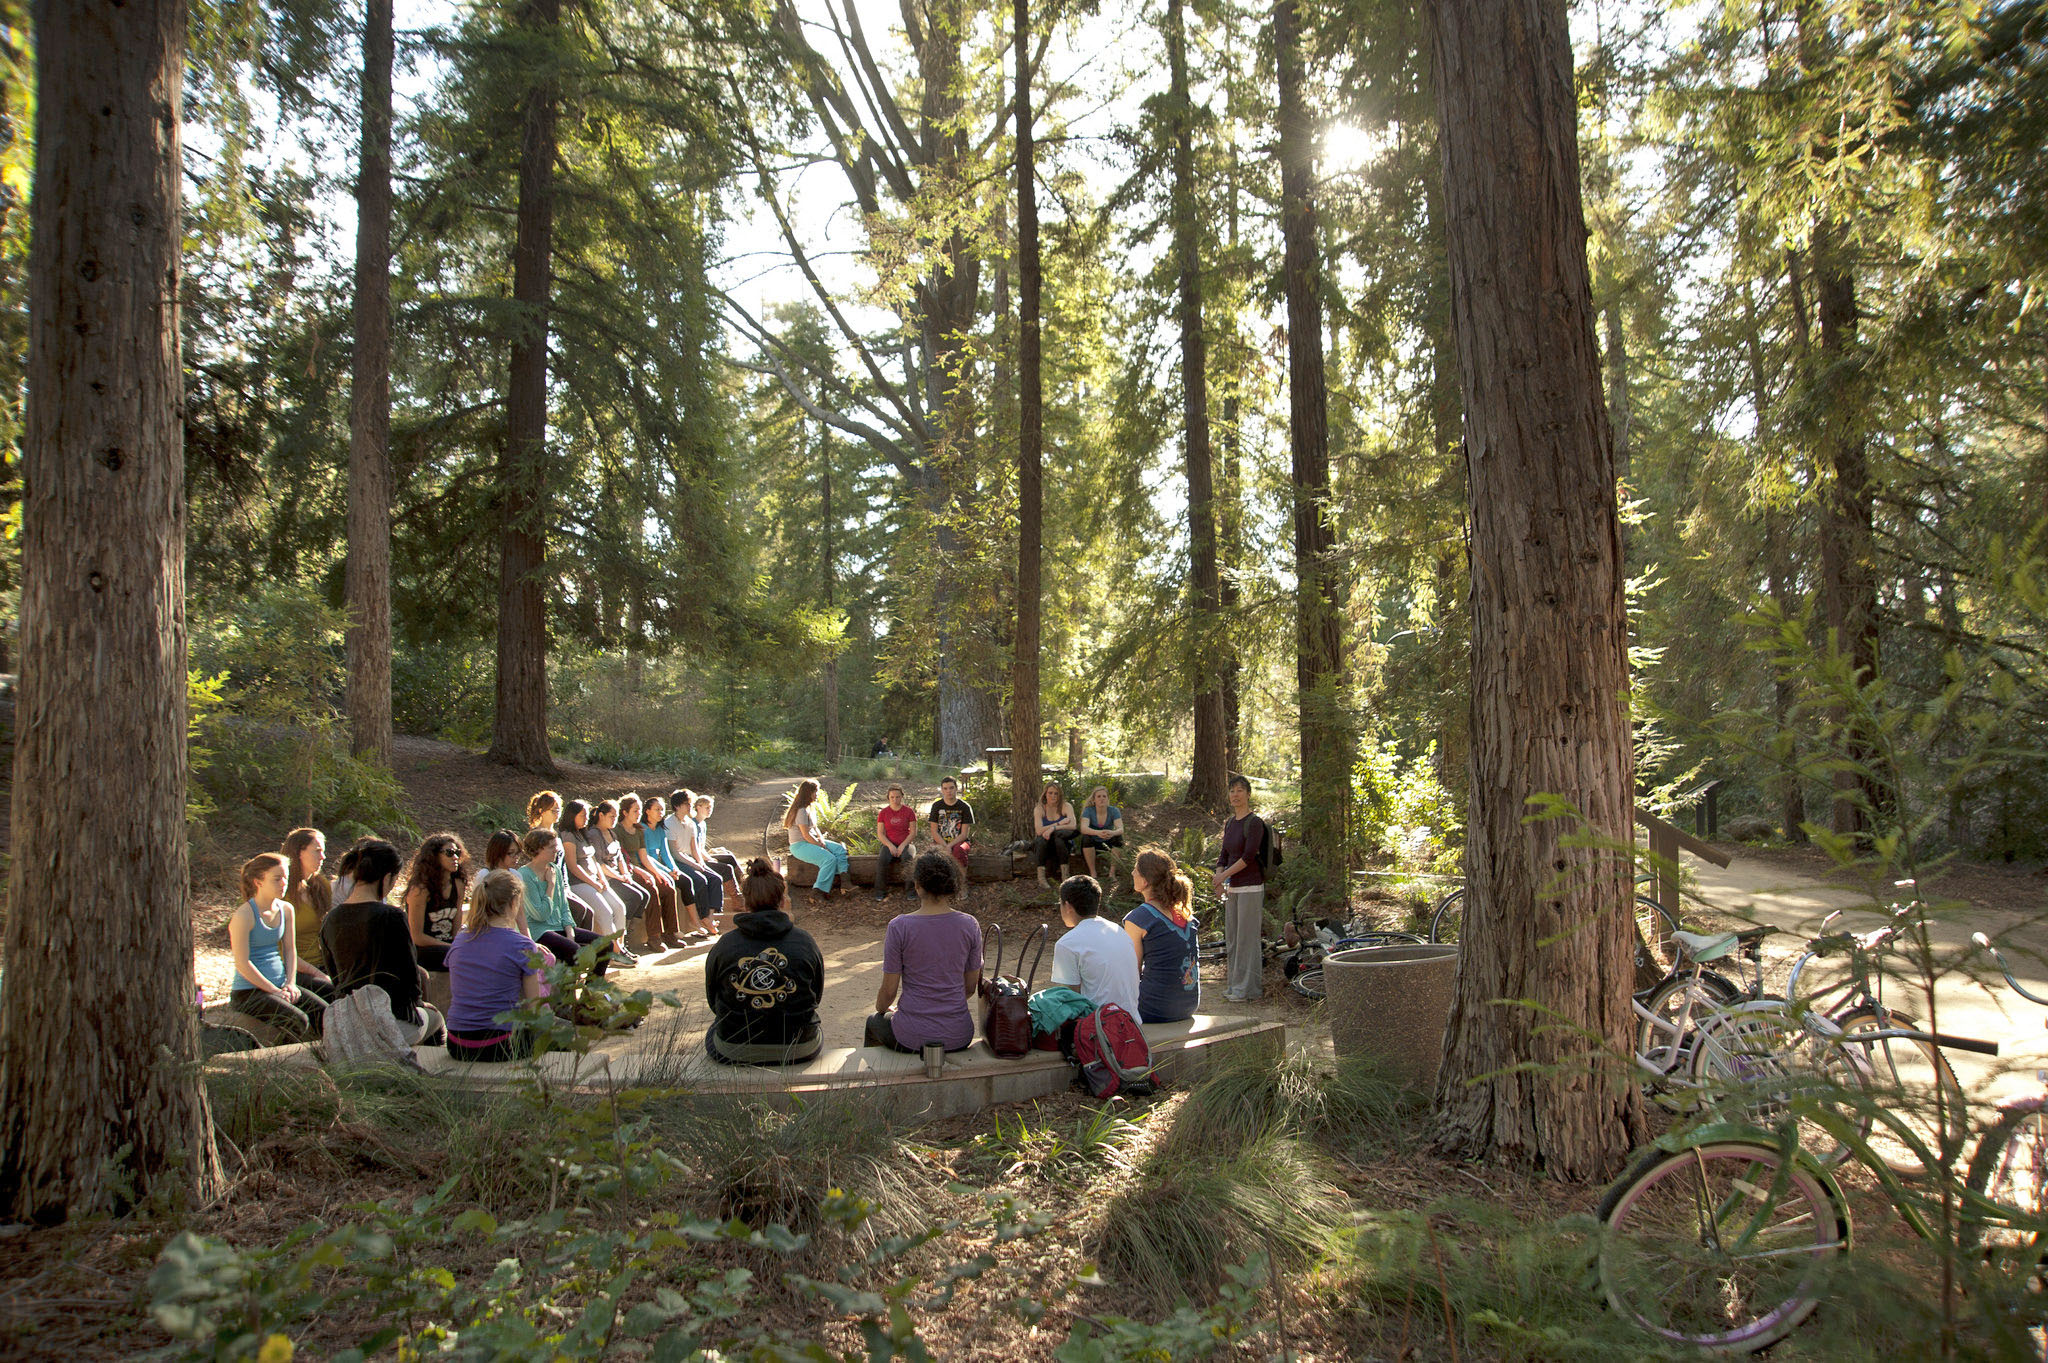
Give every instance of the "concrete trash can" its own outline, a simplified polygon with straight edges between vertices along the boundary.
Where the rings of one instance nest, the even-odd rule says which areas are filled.
[[[1459,953],[1454,944],[1356,948],[1331,954],[1323,962],[1325,995],[1336,1055],[1369,1055],[1379,1061],[1392,1079],[1426,1090],[1433,1086],[1455,990]]]

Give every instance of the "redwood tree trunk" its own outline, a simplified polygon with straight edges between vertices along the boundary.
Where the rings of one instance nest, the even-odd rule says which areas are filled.
[[[1596,835],[1626,850],[1631,839],[1632,753],[1626,702],[1626,625],[1622,544],[1587,265],[1565,0],[1439,0],[1432,11],[1453,316],[1463,380],[1472,531],[1472,696],[1467,905],[1458,983],[1437,1089],[1436,1148],[1457,1157],[1507,1160],[1571,1180],[1608,1176],[1645,1131],[1640,1090],[1615,1061],[1629,1054],[1634,938],[1627,857],[1564,846],[1577,821],[1525,821],[1532,797],[1548,793],[1570,800]]]
[[[390,401],[390,243],[392,210],[390,157],[392,106],[393,0],[367,0],[364,29],[359,170],[356,191],[358,214],[355,272],[355,330],[352,369],[346,574],[348,697],[352,750],[388,768],[392,748],[390,554],[391,469],[389,455]]]
[[[499,604],[495,724],[490,759],[543,775],[555,772],[547,741],[545,582],[547,383],[554,163],[556,154],[558,89],[550,76],[536,83],[525,96],[522,125],[513,296],[523,318],[510,351],[507,402],[507,433],[502,457]],[[561,0],[528,0],[522,11],[521,24],[544,32],[559,27]]]
[[[128,0],[127,5],[41,0],[35,8],[37,122],[29,286],[28,389],[23,456],[21,627],[5,989],[0,989],[0,1216],[43,1221],[119,1208],[138,1195],[182,1201],[210,1185],[215,1165],[196,1064],[192,920],[187,899],[183,456],[179,343],[181,86],[186,25],[184,0]],[[81,949],[114,972],[81,968]]]
[[[1031,98],[1029,0],[1014,0],[1016,160],[1019,283],[1018,374],[1019,379],[1018,440],[1019,521],[1012,705],[1012,837],[1031,836],[1040,770],[1040,676],[1042,513],[1041,467],[1043,414],[1040,314],[1042,285],[1038,217],[1035,196],[1035,155]]]
[[[1206,374],[1206,357],[1193,156],[1192,112],[1186,60],[1183,0],[1168,0],[1167,33],[1174,126],[1172,165],[1172,233],[1178,283],[1178,315],[1181,343],[1190,552],[1191,608],[1197,681],[1194,703],[1194,748],[1187,802],[1195,807],[1218,811],[1227,807],[1226,724],[1221,672],[1224,650],[1220,636],[1221,600]]]
[[[1313,123],[1304,98],[1300,22],[1295,0],[1276,0],[1273,13],[1279,96],[1279,154],[1282,182],[1283,279],[1287,305],[1291,444],[1294,487],[1293,526],[1296,577],[1297,669],[1303,839],[1329,865],[1341,864],[1346,849],[1352,752],[1342,699],[1342,593],[1332,555],[1335,539],[1327,513],[1330,496],[1329,442],[1320,291],[1321,281],[1314,189]]]

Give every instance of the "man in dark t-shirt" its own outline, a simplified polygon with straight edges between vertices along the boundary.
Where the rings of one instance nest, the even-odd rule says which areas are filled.
[[[930,805],[928,824],[934,842],[947,849],[962,866],[966,866],[971,847],[970,830],[975,818],[971,804],[959,798],[958,781],[950,776],[941,782],[941,798]]]

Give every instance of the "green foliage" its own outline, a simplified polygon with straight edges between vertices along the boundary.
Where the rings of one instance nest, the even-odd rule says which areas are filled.
[[[1161,1152],[1183,1159],[1199,1158],[1202,1152],[1239,1150],[1274,1134],[1307,1139],[1320,1146],[1350,1152],[1387,1145],[1411,1127],[1419,1114],[1419,1095],[1386,1077],[1367,1057],[1346,1057],[1332,1068],[1305,1054],[1296,1054],[1275,1065],[1262,1059],[1217,1065],[1183,1099],[1160,1146]]]
[[[343,618],[303,588],[277,584],[217,614],[194,613],[192,632],[192,784],[195,816],[231,828],[256,827],[272,831],[298,823],[316,824],[343,838],[374,832],[417,835],[401,804],[403,789],[391,773],[356,759],[348,751],[346,725],[335,703],[342,686],[340,643]]]
[[[872,852],[879,845],[873,810],[869,805],[855,805],[858,783],[851,783],[835,799],[822,785],[811,807],[816,813],[819,831],[825,838],[844,843],[852,853]],[[781,810],[785,815],[794,798],[795,787],[783,795]]]
[[[1064,1123],[1045,1117],[1034,1127],[1032,1119],[1040,1114],[1035,1102],[1031,1113],[1019,1113],[1012,1127],[998,1110],[993,1111],[992,1129],[976,1136],[968,1147],[975,1157],[999,1164],[1003,1179],[1028,1174],[1060,1182],[1075,1182],[1095,1176],[1104,1167],[1129,1168],[1124,1151],[1143,1129],[1110,1105],[1095,1107]]]
[[[1164,1305],[1191,1295],[1203,1300],[1222,1286],[1224,1264],[1266,1252],[1283,1269],[1295,1268],[1320,1254],[1342,1218],[1341,1201],[1310,1148],[1294,1138],[1268,1131],[1234,1151],[1186,1153],[1163,1148],[1152,1153],[1132,1176],[1118,1181],[1103,1207],[1095,1252],[1105,1275]]]
[[[1212,1356],[1219,1348],[1238,1345],[1266,1331],[1270,1324],[1258,1318],[1259,1296],[1268,1281],[1269,1263],[1263,1255],[1256,1255],[1244,1264],[1225,1266],[1229,1281],[1220,1287],[1215,1305],[1201,1311],[1183,1303],[1164,1321],[1152,1325],[1114,1316],[1097,1322],[1080,1320],[1067,1342],[1054,1352],[1055,1363],[1173,1363]]]
[[[392,723],[397,732],[435,736],[470,747],[485,747],[491,736],[495,698],[495,649],[487,644],[453,648],[444,639],[420,647],[396,646],[392,658]]]
[[[1351,829],[1356,848],[1376,864],[1392,863],[1408,870],[1454,871],[1463,845],[1465,809],[1439,781],[1437,748],[1432,743],[1404,758],[1401,744],[1391,734],[1361,745],[1353,779],[1355,801]]]

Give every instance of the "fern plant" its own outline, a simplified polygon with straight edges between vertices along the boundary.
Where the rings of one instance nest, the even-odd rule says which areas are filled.
[[[819,833],[826,838],[843,843],[854,853],[871,853],[877,849],[878,844],[873,813],[865,808],[855,809],[854,799],[860,783],[855,782],[847,785],[836,800],[821,786],[819,795],[811,807],[817,816]],[[786,815],[795,793],[793,787],[782,799],[782,812]]]

